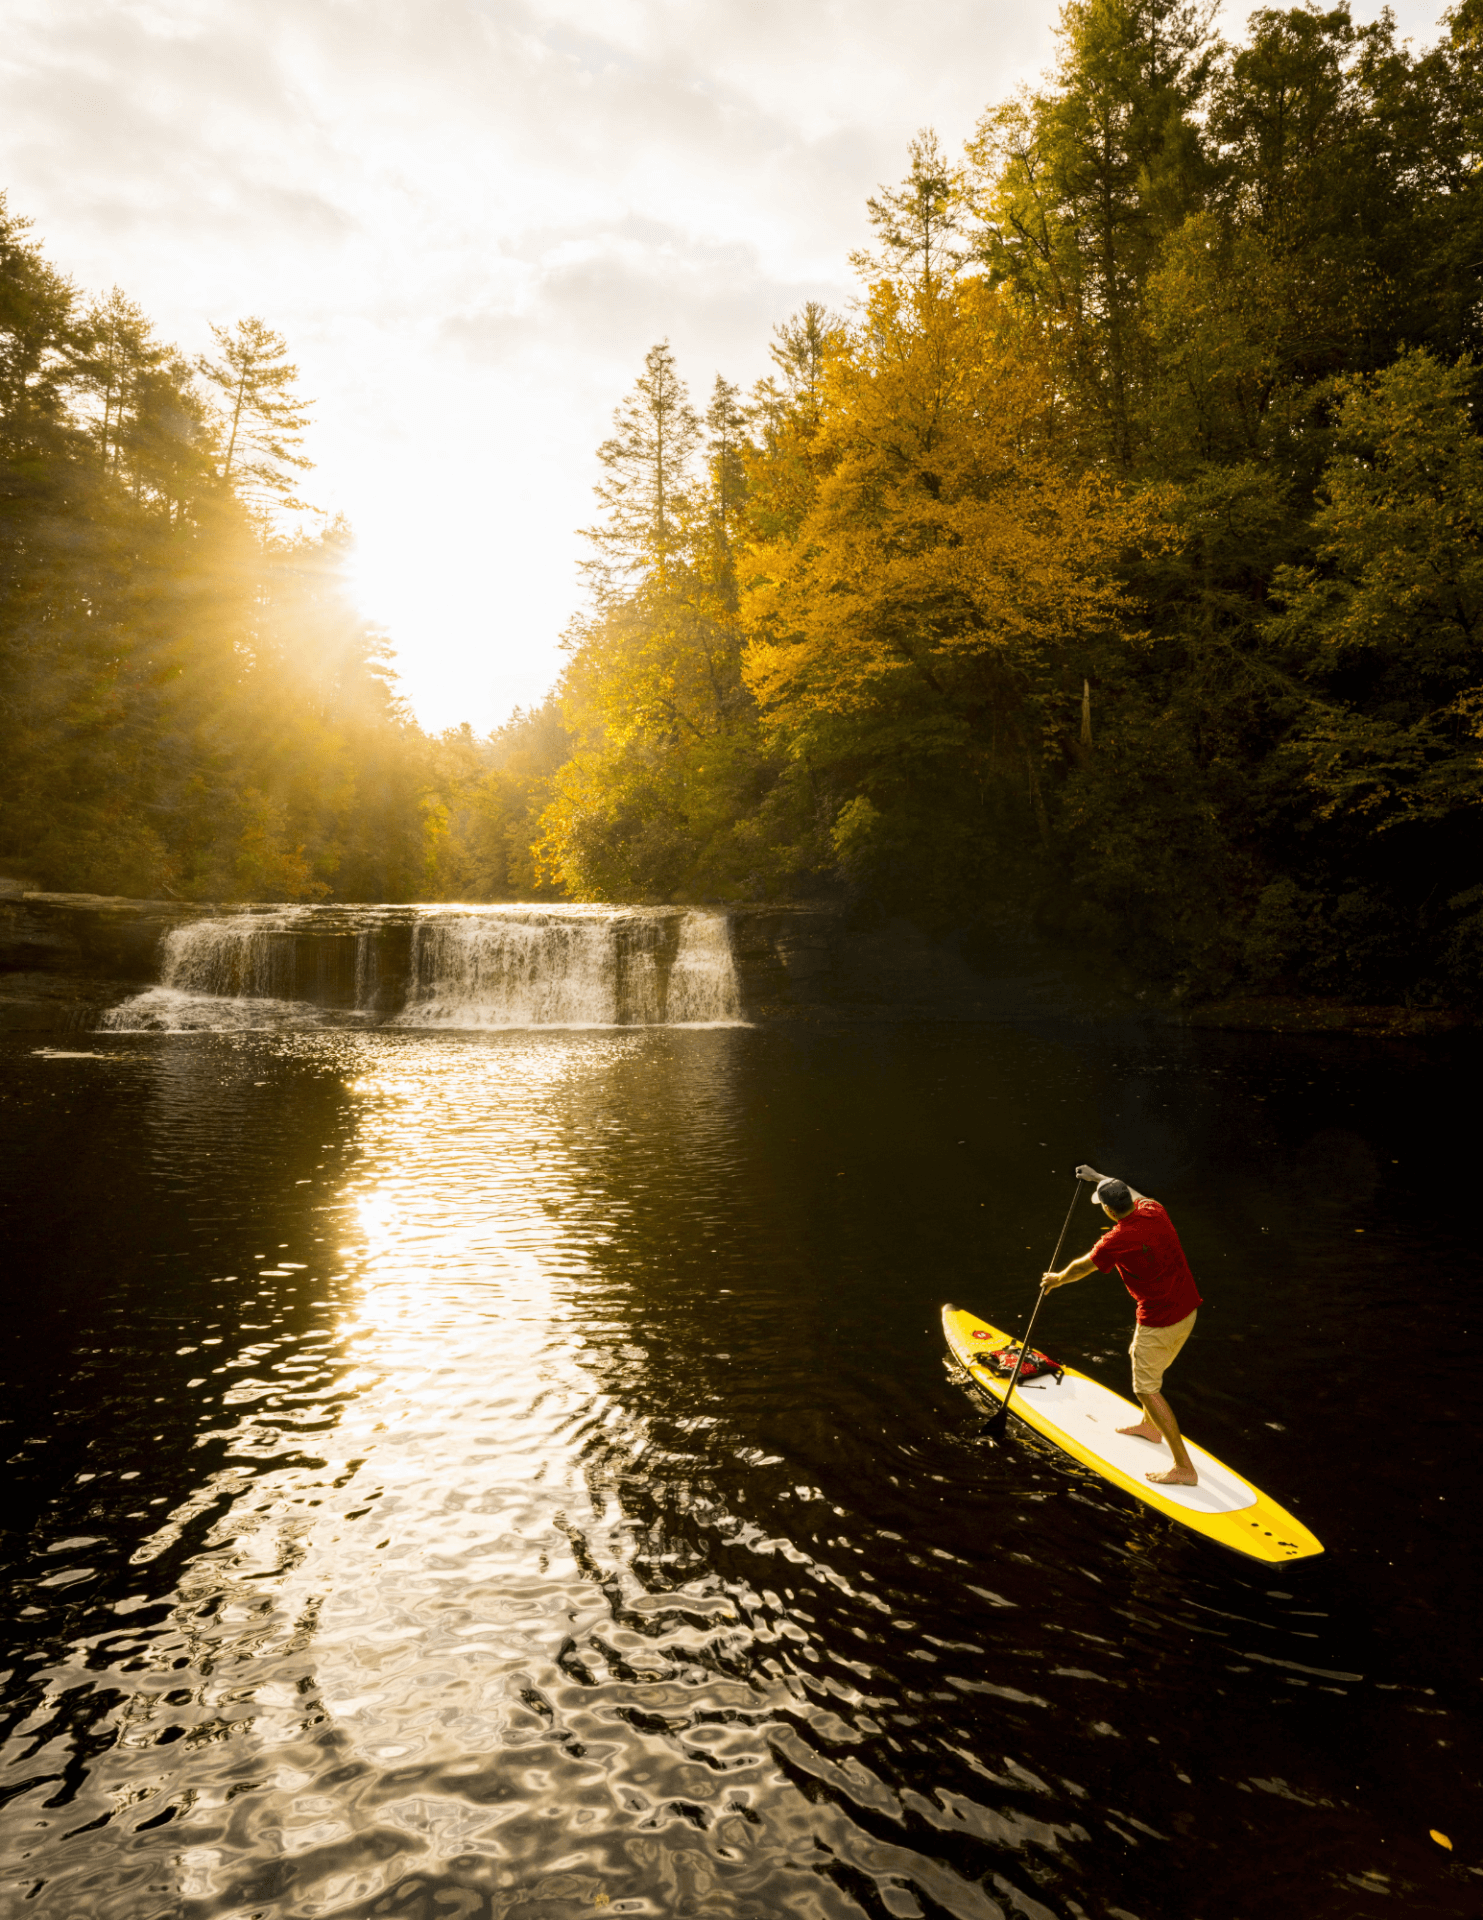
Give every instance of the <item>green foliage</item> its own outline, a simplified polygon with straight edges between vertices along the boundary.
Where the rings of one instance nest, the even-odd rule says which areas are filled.
[[[745,414],[735,389],[718,380],[706,418],[707,440],[665,345],[652,349],[632,394],[615,412],[615,433],[598,451],[606,473],[596,491],[605,516],[589,534],[597,550],[595,607],[565,637],[569,661],[561,686],[562,713],[573,742],[572,756],[553,777],[538,846],[538,874],[550,884],[582,898],[660,900],[766,897],[786,888],[809,861],[799,845],[813,804],[806,784],[764,735],[755,703],[743,680],[736,558],[739,533],[754,510]],[[817,380],[830,324],[822,310],[812,309],[780,344],[781,367],[805,389]],[[764,397],[781,440],[790,435],[792,392],[774,388]]]
[[[386,642],[350,606],[342,578],[348,535],[338,526],[313,539],[276,532],[264,503],[285,498],[303,416],[281,340],[258,321],[218,335],[235,382],[219,410],[182,357],[155,338],[144,315],[118,291],[86,309],[0,202],[0,850],[55,888],[206,899],[418,898],[437,886],[441,822],[429,804],[429,748],[393,693]]]
[[[485,741],[477,741],[468,726],[445,733],[436,745],[437,805],[447,820],[447,841],[441,864],[443,896],[473,901],[520,900],[560,897],[538,872],[534,847],[542,814],[550,801],[552,776],[568,761],[572,744],[556,699],[528,712],[518,710]]]
[[[683,551],[693,483],[692,462],[702,436],[701,423],[678,376],[667,341],[652,347],[631,395],[614,413],[614,433],[597,451],[605,474],[594,491],[604,512],[596,527],[584,530],[595,551],[586,569],[599,599],[609,599],[652,571],[662,574],[672,558]]]
[[[259,318],[248,317],[231,329],[212,325],[220,359],[203,356],[197,366],[202,377],[220,393],[221,431],[221,482],[234,486],[240,497],[285,508],[300,508],[304,504],[294,499],[295,474],[307,471],[311,464],[300,450],[308,417],[307,404],[297,396],[298,369],[288,361],[285,341]]]
[[[1278,570],[1272,590],[1287,611],[1271,625],[1273,634],[1297,655],[1310,696],[1291,750],[1302,755],[1323,819],[1344,813],[1365,817],[1376,831],[1475,811],[1483,800],[1483,773],[1478,744],[1483,696],[1483,447],[1474,431],[1469,400],[1473,369],[1466,360],[1449,369],[1424,351],[1412,351],[1370,379],[1352,378],[1339,389],[1331,457],[1314,521],[1315,565]]]
[[[928,288],[960,269],[968,253],[962,242],[965,191],[962,169],[949,164],[934,130],[925,127],[909,143],[909,174],[898,189],[882,187],[878,196],[867,200],[867,210],[876,240],[877,252],[862,251],[851,254],[851,264],[869,277],[905,275]]]
[[[1069,0],[1053,83],[988,111],[960,166],[925,131],[912,143],[906,179],[868,203],[876,247],[856,261],[874,284],[851,326],[811,305],[775,336],[777,375],[753,392],[745,440],[724,387],[725,452],[683,482],[685,509],[638,541],[616,511],[600,541],[628,540],[625,584],[574,631],[563,695],[575,751],[553,780],[543,857],[567,888],[616,898],[833,888],[938,922],[966,924],[1006,906],[1125,953],[1137,970],[1193,993],[1251,988],[1479,1000],[1483,470],[1475,419],[1483,223],[1483,0],[1464,0],[1430,51],[1397,46],[1390,16],[1356,27],[1345,6],[1260,10],[1235,49],[1213,40],[1209,12],[1184,0]],[[643,498],[658,486],[652,431]]]
[[[828,891],[948,927],[1025,916],[1111,951],[1182,992],[1299,991],[1483,1005],[1483,441],[1483,0],[1462,0],[1429,50],[1397,45],[1390,16],[1356,27],[1345,5],[1261,9],[1230,48],[1192,0],[1068,0],[1052,80],[988,111],[960,163],[926,130],[912,141],[905,180],[872,198],[866,294],[848,321],[811,302],[774,332],[771,375],[746,395],[718,377],[702,419],[664,342],[652,348],[602,447],[588,609],[571,626],[557,695],[482,742],[466,728],[427,742],[397,706],[380,639],[352,615],[338,580],[342,535],[291,541],[273,528],[301,468],[304,413],[284,343],[258,320],[219,334],[219,358],[193,373],[120,293],[85,308],[14,219],[0,218],[0,792],[10,849],[66,883],[220,896],[739,899]]]
[[[1183,0],[1068,0],[1061,19],[1061,54],[1053,90],[990,110],[969,150],[980,222],[978,250],[994,282],[1013,289],[1029,314],[1058,338],[1058,360],[1083,431],[1095,436],[1105,457],[1124,469],[1140,454],[1142,404],[1153,373],[1144,311],[1147,286],[1165,240],[1199,204],[1212,172],[1212,159],[1200,138],[1196,117],[1206,102],[1216,61],[1208,10]]]

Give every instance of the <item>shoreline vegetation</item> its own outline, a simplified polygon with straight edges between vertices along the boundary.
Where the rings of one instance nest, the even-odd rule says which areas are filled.
[[[701,411],[664,342],[652,348],[601,449],[586,608],[565,635],[566,667],[552,698],[480,740],[468,727],[429,737],[397,696],[386,637],[355,614],[342,580],[349,533],[305,513],[307,410],[285,342],[259,318],[216,330],[215,354],[187,363],[121,292],[88,303],[0,202],[0,866],[48,889],[180,900],[834,902],[865,924],[905,919],[945,941],[1011,922],[1136,979],[1181,1021],[1304,1031],[1443,1032],[1483,1005],[1483,448],[1477,436],[1483,318],[1483,0],[1464,0],[1422,51],[1338,7],[1254,12],[1239,43],[1218,43],[1201,8],[1158,0],[1071,0],[1049,80],[988,112],[958,157],[923,130],[903,181],[872,198],[859,301],[844,315],[810,303],[774,331],[772,375],[746,393],[718,376]]]

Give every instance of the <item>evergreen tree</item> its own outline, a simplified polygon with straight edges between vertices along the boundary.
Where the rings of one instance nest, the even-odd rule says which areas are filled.
[[[703,438],[701,424],[677,371],[667,340],[650,348],[632,393],[614,412],[614,433],[597,448],[604,475],[593,491],[605,512],[602,521],[583,532],[596,550],[596,559],[583,564],[598,595],[619,591],[635,577],[663,574],[680,550],[692,483],[691,464]]]
[[[844,321],[819,302],[812,301],[774,329],[769,352],[777,372],[754,387],[751,411],[757,444],[743,451],[748,473],[749,520],[754,532],[765,539],[796,528],[811,504],[818,476],[815,445],[823,413],[826,369],[831,357],[844,351],[849,333]]]
[[[336,527],[315,541],[275,536],[264,507],[287,490],[263,487],[300,423],[281,341],[260,326],[241,337],[257,345],[259,382],[244,384],[231,457],[193,367],[154,335],[142,311],[118,291],[87,309],[45,260],[23,224],[0,209],[0,850],[56,888],[204,898],[423,897],[438,890],[446,832],[430,796],[430,750],[390,686],[386,644],[350,606],[342,577],[348,536]]]
[[[708,434],[706,449],[713,524],[729,565],[730,545],[744,509],[747,493],[745,450],[747,443],[747,415],[737,387],[717,374],[705,422]]]
[[[909,277],[928,290],[955,274],[969,252],[963,242],[964,180],[962,168],[949,164],[934,129],[924,127],[910,140],[908,173],[899,188],[881,188],[878,195],[867,200],[867,211],[875,236],[875,251],[861,250],[851,254],[851,264],[866,277]]]
[[[718,377],[701,421],[664,342],[652,349],[602,448],[589,609],[570,630],[559,700],[481,742],[465,729],[428,742],[397,700],[384,639],[356,616],[343,590],[344,533],[286,539],[272,520],[302,468],[303,411],[283,341],[257,320],[227,334],[209,371],[188,368],[121,293],[88,308],[0,208],[0,827],[10,851],[60,885],[168,887],[186,895],[753,898],[825,888],[953,926],[1002,907],[1130,954],[1137,970],[1192,994],[1252,987],[1476,1002],[1482,953],[1483,491],[1478,432],[1483,315],[1483,0],[1462,0],[1429,50],[1397,46],[1389,16],[1356,27],[1345,5],[1263,9],[1228,51],[1193,0],[1070,0],[1051,81],[986,115],[963,168],[919,134],[902,184],[870,201],[872,288],[850,325],[813,301],[774,330],[771,372],[746,399]]]
[[[75,288],[46,262],[37,243],[30,238],[32,223],[10,213],[5,196],[0,192],[0,432],[7,461],[14,461],[25,449],[55,451],[73,432],[67,406],[76,340]]]
[[[538,849],[540,876],[582,897],[661,899],[731,896],[770,891],[776,861],[792,859],[787,834],[776,848],[756,819],[780,770],[758,735],[754,705],[742,681],[734,547],[744,509],[749,510],[745,418],[735,387],[718,377],[709,409],[704,479],[691,469],[702,433],[666,345],[652,350],[633,395],[614,417],[619,431],[599,451],[608,474],[597,490],[608,516],[587,535],[599,551],[590,569],[598,587],[594,612],[574,622],[564,642],[569,658],[561,683],[562,715],[573,742],[572,758],[553,776]]]
[[[310,405],[295,393],[300,370],[288,360],[285,339],[257,317],[248,317],[232,328],[212,326],[220,358],[201,357],[198,371],[220,394],[222,448],[220,479],[263,509],[300,510],[305,504],[295,497],[297,477],[313,465],[301,450]]]
[[[91,394],[96,410],[96,431],[99,460],[105,467],[116,466],[128,419],[141,380],[160,367],[168,352],[154,340],[152,330],[141,309],[115,286],[105,299],[95,304],[84,323],[82,349],[74,365],[79,387]]]
[[[1140,447],[1140,413],[1150,366],[1144,319],[1145,290],[1165,240],[1201,202],[1211,171],[1198,124],[1214,70],[1213,9],[1183,0],[1070,0],[1061,17],[1061,47],[1054,91],[1018,100],[987,114],[968,153],[976,171],[974,194],[981,223],[977,248],[994,282],[1012,287],[1040,327],[1060,336],[1061,358],[1083,421],[1118,468],[1131,470]]]

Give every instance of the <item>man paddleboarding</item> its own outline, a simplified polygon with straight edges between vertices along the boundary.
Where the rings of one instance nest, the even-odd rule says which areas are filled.
[[[1114,1268],[1136,1303],[1136,1326],[1130,1350],[1134,1391],[1145,1410],[1145,1420],[1117,1431],[1157,1444],[1167,1442],[1175,1463],[1170,1471],[1149,1470],[1146,1476],[1154,1484],[1195,1485],[1198,1479],[1169,1404],[1161,1391],[1164,1372],[1179,1353],[1193,1329],[1201,1299],[1175,1229],[1164,1208],[1119,1180],[1082,1165],[1075,1170],[1078,1179],[1095,1183],[1091,1203],[1101,1206],[1112,1225],[1088,1253],[1057,1272],[1046,1271],[1041,1282],[1047,1291]]]

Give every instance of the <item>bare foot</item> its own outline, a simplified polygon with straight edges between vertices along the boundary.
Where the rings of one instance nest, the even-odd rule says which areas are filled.
[[[1164,1472],[1148,1472],[1146,1476],[1154,1484],[1175,1485],[1197,1485],[1197,1475],[1194,1469],[1176,1467]]]
[[[1116,1429],[1119,1433],[1146,1440],[1156,1444],[1163,1444],[1163,1435],[1150,1421],[1143,1421],[1135,1425]]]

